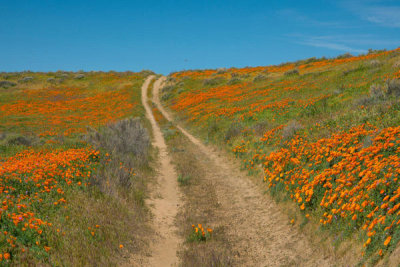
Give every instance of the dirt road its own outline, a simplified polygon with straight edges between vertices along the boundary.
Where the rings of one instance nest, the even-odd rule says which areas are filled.
[[[151,256],[145,266],[178,266],[178,258],[176,252],[181,241],[177,234],[177,229],[174,221],[180,205],[180,195],[177,183],[177,176],[168,154],[166,145],[161,131],[155,119],[151,108],[148,103],[147,94],[148,87],[154,76],[150,76],[146,80],[142,87],[142,103],[145,109],[147,117],[151,123],[153,134],[153,146],[158,149],[158,170],[157,187],[153,190],[152,195],[147,203],[152,209],[154,227],[157,234],[156,238],[151,242],[150,246]],[[162,80],[157,80],[153,85],[158,88]]]
[[[288,217],[282,213],[272,199],[267,196],[241,171],[237,163],[231,161],[227,157],[205,145],[178,124],[177,127],[197,148],[199,163],[207,170],[203,182],[212,182],[220,205],[217,211],[220,220],[218,224],[226,226],[228,239],[232,248],[232,254],[236,259],[236,263],[241,266],[334,266],[332,258],[324,254],[322,250],[318,249],[308,242],[306,238],[290,224]],[[154,101],[160,111],[169,121],[173,121],[172,117],[160,103],[160,90],[166,77],[160,77],[154,85],[153,93]]]

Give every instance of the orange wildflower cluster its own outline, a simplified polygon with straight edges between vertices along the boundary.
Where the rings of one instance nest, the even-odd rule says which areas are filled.
[[[400,127],[391,127],[379,130],[370,125],[362,125],[357,127],[353,127],[350,131],[334,134],[329,138],[321,139],[314,143],[310,143],[298,136],[287,142],[287,146],[265,157],[264,161],[265,181],[269,182],[269,187],[274,187],[281,183],[302,211],[314,210],[320,207],[325,211],[319,221],[324,225],[346,222],[351,228],[363,228],[367,233],[366,247],[373,241],[386,240],[380,244],[386,246],[390,243],[394,228],[400,226],[400,185],[399,181],[400,167]],[[372,138],[372,144],[364,143],[365,138]]]
[[[329,96],[329,94],[318,96],[305,100],[301,99],[298,95],[296,98],[281,96],[287,92],[298,91],[305,87],[308,88],[317,88],[315,85],[304,82],[297,85],[292,85],[293,81],[278,81],[272,82],[265,88],[259,88],[253,83],[246,82],[233,85],[225,85],[213,88],[192,91],[183,93],[178,96],[172,107],[175,111],[184,112],[189,116],[191,121],[204,121],[211,117],[223,117],[232,118],[236,116],[238,120],[243,120],[247,118],[257,120],[259,113],[266,111],[272,112],[274,117],[286,114],[290,107],[307,107],[313,105],[318,101]]]
[[[210,238],[213,231],[211,228],[206,228],[206,231],[203,227],[202,224],[198,224],[197,227],[194,225],[192,225],[192,234],[194,238],[198,241],[205,241]]]
[[[277,131],[281,130],[284,126],[285,125],[281,125],[265,132],[263,137],[259,140],[266,143],[267,145],[271,139],[272,138],[274,137]]]
[[[400,69],[399,71],[395,73],[393,78],[400,79]]]
[[[305,78],[300,78],[283,79],[270,79],[266,80],[261,83],[257,83],[246,81],[238,84],[230,85],[226,84],[211,88],[202,88],[181,93],[172,102],[171,108],[178,112],[183,112],[189,117],[191,121],[204,121],[212,116],[216,118],[225,117],[230,119],[235,118],[242,120],[249,119],[257,121],[261,113],[268,112],[275,118],[287,114],[292,108],[308,108],[313,106],[318,102],[332,96],[328,91],[327,85],[332,84],[331,77]],[[299,69],[306,69],[309,71],[317,69],[322,70],[343,64],[348,63],[368,60],[392,53],[397,50],[384,52],[356,57],[341,59],[335,59],[308,63],[309,67],[305,68],[300,65]],[[285,71],[294,68],[294,63],[282,66],[274,67],[261,67],[237,69],[230,69],[220,75],[228,76],[234,73],[259,73],[264,70],[275,71]],[[193,71],[181,72],[171,75],[174,77],[190,77],[193,79],[202,79],[216,76],[217,71],[206,70],[197,72]],[[379,73],[366,77],[362,76],[359,82],[355,81],[354,84],[342,84],[343,88],[360,88],[368,86],[369,83],[382,79]]]
[[[227,85],[209,89],[210,90],[203,90],[192,92],[184,93],[179,96],[179,100],[177,102],[172,108],[176,110],[185,110],[190,113],[193,120],[201,117],[204,119],[208,118],[211,114],[206,110],[213,109],[214,114],[222,115],[231,116],[237,112],[243,110],[243,107],[234,107],[230,108],[217,106],[206,102],[212,102],[212,100],[218,99],[219,102],[232,103],[241,100],[243,92],[241,89],[248,85],[246,84],[241,84],[229,86]]]
[[[91,172],[94,168],[94,163],[98,156],[98,152],[87,148],[83,149],[71,149],[65,150],[43,151],[36,152],[29,150],[24,151],[12,157],[3,159],[0,163],[0,218],[2,223],[0,225],[0,240],[7,240],[0,249],[0,253],[8,253],[12,255],[16,252],[18,248],[23,250],[28,249],[47,251],[51,249],[48,245],[44,232],[47,227],[51,227],[53,224],[40,217],[43,212],[48,213],[61,207],[66,207],[67,201],[63,195],[68,186],[82,187],[81,186],[87,185]]]
[[[5,119],[4,126],[11,129],[17,127],[23,130],[27,128],[36,133],[43,135],[55,135],[60,133],[67,135],[85,132],[86,126],[99,126],[126,116],[131,113],[135,104],[130,101],[133,98],[131,86],[127,86],[121,90],[109,91],[101,91],[90,95],[82,88],[49,88],[38,90],[26,90],[20,93],[25,97],[22,99],[0,105],[0,114]],[[26,118],[21,121],[21,117]]]

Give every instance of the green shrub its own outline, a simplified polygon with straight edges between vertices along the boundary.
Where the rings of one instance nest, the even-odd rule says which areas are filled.
[[[190,177],[192,176],[184,176],[181,174],[179,175],[177,180],[180,186],[184,186],[189,185],[192,178]]]

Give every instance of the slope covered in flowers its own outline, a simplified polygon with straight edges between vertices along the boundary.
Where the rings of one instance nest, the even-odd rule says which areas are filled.
[[[244,168],[256,173],[261,170],[268,189],[273,195],[286,196],[294,201],[306,222],[311,218],[315,218],[323,228],[330,230],[342,240],[356,233],[364,246],[363,260],[370,259],[375,261],[393,251],[400,241],[400,184],[399,180],[400,166],[400,94],[394,85],[400,74],[400,49],[389,51],[376,51],[363,56],[332,59],[313,59],[275,66],[249,68],[178,72],[170,75],[163,97],[167,105],[206,139],[223,145],[242,159]],[[388,82],[393,82],[389,90]]]
[[[142,79],[141,74],[110,74],[103,73],[99,74],[87,74],[87,77],[77,81],[72,78],[66,81],[54,85],[42,81],[42,88],[37,89],[33,89],[31,84],[22,85],[17,89],[10,89],[3,93],[0,99],[0,122],[2,128],[7,131],[11,131],[32,133],[43,135],[55,135],[59,134],[68,135],[72,133],[84,133],[87,126],[91,126],[95,127],[106,124],[108,122],[117,120],[137,112],[141,108],[138,102],[138,90],[132,90],[132,86],[139,86]],[[40,77],[36,77],[31,83],[40,83]]]
[[[87,186],[90,174],[94,169],[98,152],[86,148],[84,149],[72,149],[34,152],[27,150],[7,159],[0,164],[0,193],[2,206],[0,210],[1,221],[0,232],[2,242],[1,251],[4,258],[8,255],[15,257],[18,253],[33,249],[41,257],[45,257],[48,251],[52,250],[52,245],[46,237],[53,226],[51,220],[47,221],[47,216],[59,209],[66,208],[68,203],[64,196],[64,192],[71,189],[67,187],[78,188]]]
[[[103,205],[109,203],[110,199],[91,196],[93,190],[89,185],[96,179],[93,175],[99,167],[101,159],[106,159],[110,155],[95,150],[83,141],[82,137],[88,126],[97,128],[129,116],[141,116],[143,108],[139,105],[140,97],[140,87],[147,73],[86,73],[82,74],[57,72],[53,73],[2,73],[0,78],[15,82],[16,86],[9,88],[0,88],[0,264],[10,265],[47,263],[54,264],[66,264],[66,258],[72,264],[89,264],[87,259],[68,258],[80,253],[87,254],[88,249],[93,251],[96,242],[103,246],[106,241],[118,249],[114,243],[119,240],[108,240],[104,237],[110,229],[115,231],[115,222],[107,226],[102,224],[103,220],[99,214],[92,213],[82,214],[82,203],[76,202],[75,198],[84,200],[86,205],[93,206],[97,203]],[[70,243],[70,236],[74,237],[75,243]],[[82,236],[81,240],[75,240],[77,235]],[[109,252],[104,249],[100,253]],[[75,242],[80,242],[82,247]]]

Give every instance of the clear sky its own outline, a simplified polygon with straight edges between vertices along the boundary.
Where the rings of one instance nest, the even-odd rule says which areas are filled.
[[[78,70],[113,70],[117,71],[150,69],[158,73],[167,73],[187,69],[229,67],[262,66],[311,57],[334,56],[347,52],[355,54],[362,53],[369,48],[378,49],[392,49],[400,46],[400,0],[368,0],[294,1],[276,0],[272,1],[262,0],[199,0],[195,1],[187,0],[131,0],[127,1],[117,0],[52,0],[0,0],[0,71],[14,71],[31,70],[35,71]]]

